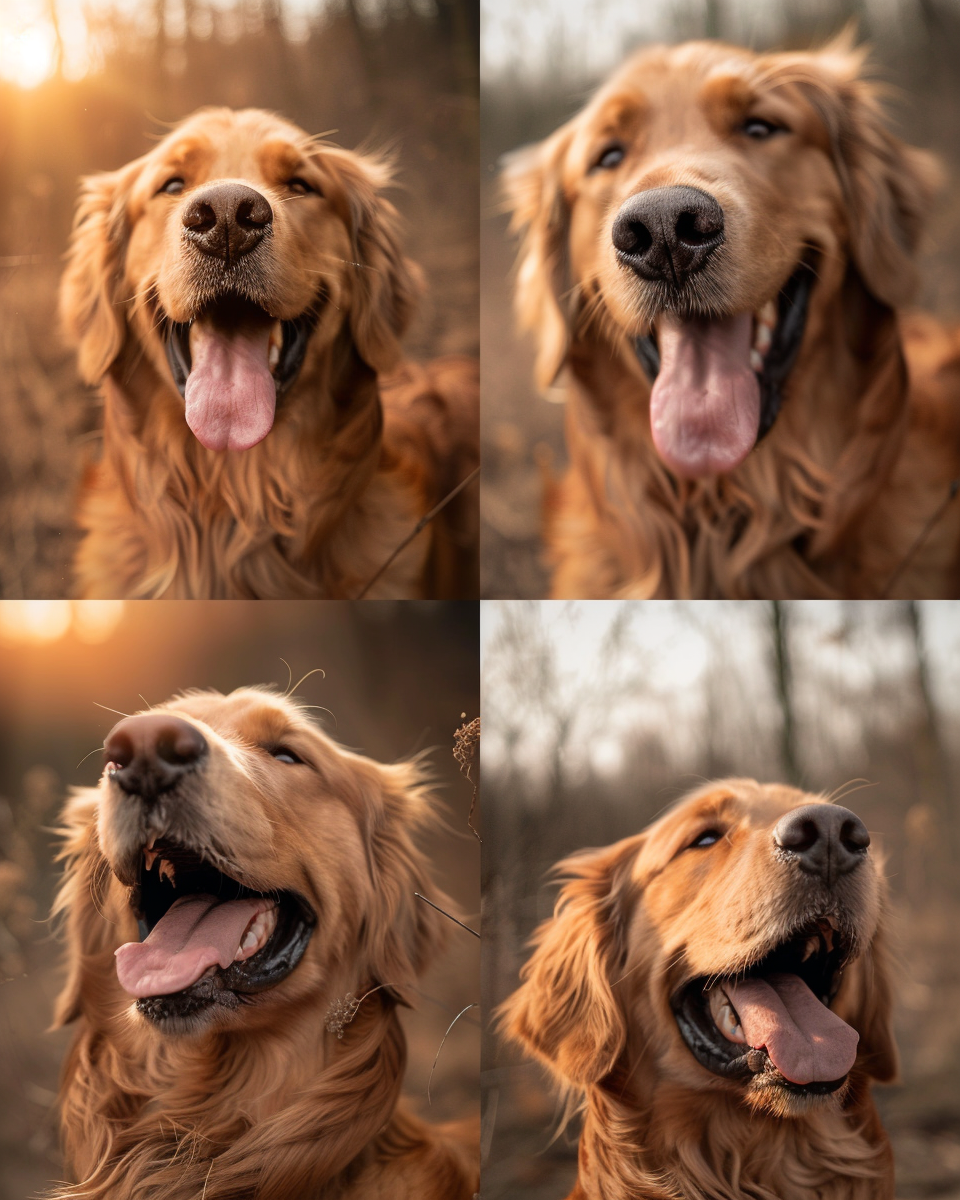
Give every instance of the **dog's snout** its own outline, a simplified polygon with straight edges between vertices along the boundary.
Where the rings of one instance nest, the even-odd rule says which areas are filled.
[[[197,767],[207,753],[207,742],[198,729],[183,719],[167,714],[145,714],[124,719],[114,726],[103,744],[108,773],[123,791],[149,801],[175,786],[183,776]]]
[[[187,239],[206,255],[223,259],[227,265],[256,248],[273,223],[273,210],[266,197],[254,188],[238,183],[223,183],[204,188],[191,197],[182,214],[182,221]]]
[[[776,845],[790,857],[796,859],[803,870],[820,876],[828,885],[832,885],[838,877],[853,870],[862,863],[870,843],[870,835],[860,819],[849,809],[829,804],[810,804],[794,810],[782,818],[775,827],[773,835]]]
[[[724,213],[718,201],[706,192],[685,185],[647,190],[631,196],[621,207],[614,221],[611,236],[619,260],[646,280],[664,281],[679,287],[692,274],[702,269],[713,251],[724,242]]]

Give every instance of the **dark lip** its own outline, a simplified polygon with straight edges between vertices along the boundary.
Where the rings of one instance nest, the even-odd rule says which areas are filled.
[[[817,921],[813,921],[800,927],[751,966],[735,974],[702,976],[681,985],[671,998],[671,1008],[684,1041],[699,1063],[714,1074],[733,1081],[743,1082],[762,1076],[765,1083],[798,1096],[813,1096],[829,1094],[842,1086],[847,1076],[831,1081],[818,1081],[803,1085],[793,1083],[781,1075],[765,1051],[746,1048],[723,1037],[711,1017],[705,987],[721,983],[724,979],[763,978],[779,971],[798,975],[821,1001],[829,1006],[839,987],[843,969],[851,959],[851,939],[841,930],[834,934],[834,950],[828,950]],[[800,958],[808,938],[819,936],[821,948],[805,962]]]
[[[272,372],[278,400],[293,385],[301,370],[310,338],[318,323],[318,312],[312,307],[295,318],[281,321],[282,343],[277,368]],[[182,397],[185,397],[185,389],[192,365],[189,341],[189,332],[194,320],[184,323],[167,320],[165,331],[165,350],[174,381]],[[261,307],[241,297],[223,296],[213,305],[208,306],[203,312],[233,304],[245,304],[257,309],[269,316]]]
[[[783,405],[783,388],[796,362],[805,329],[811,291],[816,278],[816,262],[813,256],[803,260],[778,293],[778,320],[770,346],[764,358],[763,369],[758,375],[761,399],[759,428],[755,445],[760,443],[775,423]],[[634,351],[651,385],[660,371],[660,353],[653,333],[634,338]]]
[[[178,993],[137,999],[137,1009],[155,1023],[162,1024],[170,1019],[191,1017],[214,1005],[235,1009],[244,999],[273,988],[289,976],[303,956],[316,924],[316,915],[305,899],[295,892],[284,890],[260,892],[225,874],[205,858],[201,852],[160,837],[153,845],[159,856],[148,872],[142,855],[139,881],[130,893],[130,905],[136,914],[142,942],[176,899],[192,894],[213,895],[225,901],[247,898],[273,898],[278,904],[277,926],[266,944],[247,960],[217,969],[213,976],[204,978]],[[160,860],[164,858],[175,867],[176,888],[160,876]]]

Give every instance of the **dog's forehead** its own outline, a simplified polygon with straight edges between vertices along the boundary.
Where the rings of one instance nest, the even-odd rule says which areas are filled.
[[[294,170],[303,157],[309,143],[308,135],[297,127],[265,111],[253,109],[241,110],[220,109],[193,114],[159,144],[152,156],[174,169],[179,165],[210,177],[269,177]]]
[[[178,715],[199,720],[219,734],[229,737],[236,735],[249,742],[268,742],[297,731],[309,730],[312,726],[297,705],[282,697],[254,689],[242,689],[226,695],[215,692],[191,693],[174,698],[161,707]]]

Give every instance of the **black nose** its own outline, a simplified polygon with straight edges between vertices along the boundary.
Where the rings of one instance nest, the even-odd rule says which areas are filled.
[[[205,254],[222,259],[228,265],[257,246],[271,226],[273,218],[273,210],[265,197],[252,187],[237,183],[223,183],[204,188],[192,196],[183,211],[182,218],[186,238]]]
[[[619,210],[612,228],[612,240],[619,260],[646,280],[665,281],[677,287],[682,286],[690,275],[702,269],[713,251],[724,242],[724,217],[722,208],[714,197],[696,188],[679,186],[647,190],[630,197]]]
[[[820,876],[827,885],[832,885],[838,877],[855,869],[864,859],[870,843],[870,836],[862,822],[853,812],[845,808],[829,804],[810,804],[794,810],[780,820],[773,831],[774,841],[786,857],[796,860],[804,871]]]
[[[123,719],[111,730],[104,744],[107,773],[125,793],[137,796],[148,803],[175,786],[185,774],[195,769],[207,753],[207,743],[200,731],[185,720],[166,714],[146,714]]]

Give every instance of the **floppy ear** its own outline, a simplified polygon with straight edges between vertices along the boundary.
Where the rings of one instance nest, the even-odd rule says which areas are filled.
[[[626,1022],[611,986],[623,960],[631,866],[642,843],[642,834],[600,851],[571,857],[556,866],[567,881],[561,889],[552,918],[540,925],[533,938],[534,954],[521,970],[521,987],[500,1007],[498,1018],[508,1035],[547,1065],[563,1083],[583,1086],[600,1080],[612,1070],[626,1040]]]
[[[104,376],[121,350],[126,332],[126,324],[119,293],[127,232],[126,204],[130,187],[140,168],[139,160],[117,171],[87,177],[82,182],[59,300],[61,322],[78,349],[78,363],[81,376],[87,383],[96,383]]]
[[[423,288],[422,274],[417,266],[403,255],[400,242],[400,218],[395,208],[379,192],[391,182],[391,172],[386,162],[333,147],[324,147],[316,156],[330,183],[330,198],[350,231],[353,240],[354,284],[349,320],[354,343],[361,358],[377,372],[388,371],[398,363],[401,354],[399,340],[408,326]]]
[[[875,937],[871,945],[850,968],[835,1006],[838,1015],[857,1030],[860,1036],[857,1052],[857,1061],[871,1078],[879,1082],[894,1082],[898,1076],[899,1058],[892,1030],[892,1002],[889,954],[881,931]]]
[[[848,33],[813,58],[823,71],[825,85],[815,86],[807,92],[828,128],[832,158],[843,190],[853,260],[868,291],[890,307],[900,307],[912,297],[918,279],[914,257],[941,178],[940,166],[930,153],[905,145],[889,131],[880,100],[880,88],[860,78],[866,51],[853,49]]]
[[[64,843],[58,858],[66,863],[63,880],[53,907],[54,917],[66,914],[65,927],[67,947],[67,978],[55,1004],[53,1028],[59,1028],[79,1018],[84,1012],[83,997],[90,997],[91,986],[98,992],[97,981],[111,973],[113,952],[113,929],[104,915],[109,869],[100,851],[96,828],[97,792],[95,788],[75,789],[64,811],[60,831]]]
[[[511,229],[522,236],[518,265],[515,305],[521,327],[534,332],[537,340],[536,380],[541,389],[552,384],[564,363],[568,349],[576,299],[570,292],[569,249],[570,212],[562,185],[562,166],[573,133],[566,125],[541,144],[520,148],[504,158],[503,189],[507,207],[512,213]]]
[[[413,836],[430,818],[433,804],[422,772],[415,762],[392,765],[370,764],[378,774],[382,808],[369,835],[369,851],[375,886],[374,901],[362,935],[370,969],[377,984],[383,984],[401,1002],[408,1003],[409,989],[446,944],[451,926],[449,919],[413,894],[419,892],[450,913],[454,904],[433,884],[426,857],[414,843]]]

